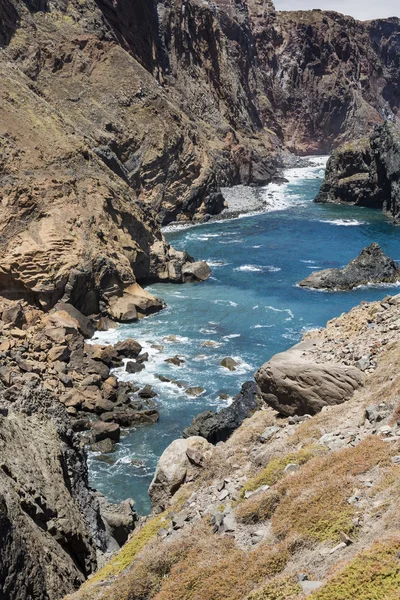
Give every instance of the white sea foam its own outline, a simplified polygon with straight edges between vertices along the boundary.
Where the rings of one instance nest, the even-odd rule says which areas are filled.
[[[241,337],[241,334],[228,334],[230,335],[223,336],[222,339],[224,340],[228,340],[236,338]]]
[[[243,265],[234,269],[235,271],[252,272],[260,272],[262,271],[261,267],[259,267],[252,265]]]
[[[320,220],[321,223],[326,223],[337,226],[358,226],[366,224],[366,221],[361,221],[354,219],[334,219],[330,220]]]
[[[286,320],[290,320],[294,318],[294,315],[290,309],[281,309],[271,306],[266,306],[265,308],[270,310],[274,312],[287,313],[289,316],[290,317]]]
[[[205,259],[207,263],[209,266],[214,268],[219,267],[228,266],[226,265],[230,264],[222,260],[211,260]]]
[[[257,324],[251,327],[253,329],[270,328],[272,328],[275,326],[273,325],[265,325]]]
[[[316,262],[315,260],[300,260],[300,262],[308,264],[312,264]]]
[[[265,266],[249,265],[243,265],[234,269],[235,271],[248,272],[277,272],[281,271],[281,268],[270,265]]]
[[[288,182],[282,184],[272,183],[264,187],[264,196],[265,208],[267,212],[284,210],[290,206],[301,206],[307,204],[303,196],[295,193],[293,189],[294,185],[305,180],[315,179],[321,177],[322,180],[328,157],[326,156],[315,156],[311,157],[306,157],[310,163],[308,166],[291,168],[284,170],[283,176]],[[292,188],[289,190],[289,185]]]

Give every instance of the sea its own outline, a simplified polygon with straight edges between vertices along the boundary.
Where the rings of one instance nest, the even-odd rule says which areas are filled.
[[[131,337],[139,341],[150,357],[143,372],[132,376],[117,368],[116,375],[121,379],[143,385],[150,384],[158,395],[154,400],[161,416],[158,423],[124,431],[115,452],[109,454],[89,453],[90,484],[102,492],[112,503],[131,497],[139,514],[148,514],[150,507],[148,489],[160,455],[173,440],[180,437],[195,415],[206,410],[218,411],[229,404],[245,382],[251,380],[256,370],[276,353],[284,351],[301,340],[304,331],[325,326],[327,321],[365,300],[370,301],[381,299],[386,295],[400,293],[400,286],[364,286],[349,292],[323,292],[298,288],[297,283],[315,270],[344,266],[372,241],[377,242],[390,257],[400,261],[400,232],[380,211],[349,206],[320,205],[313,202],[324,177],[326,157],[313,157],[309,166],[289,169],[284,173],[287,183],[282,185],[272,184],[262,189],[265,200],[261,213],[189,227],[169,227],[164,231],[168,241],[177,249],[186,250],[197,260],[207,260],[213,274],[207,282],[188,284],[156,284],[146,289],[167,303],[166,309],[137,323],[97,334],[93,341],[100,343],[113,343]],[[225,357],[232,357],[237,363],[236,371],[229,371],[220,364]],[[199,386],[205,390],[200,397],[189,396],[184,390]],[[165,359],[177,355],[185,361],[180,367],[167,363]],[[167,377],[172,382],[161,382],[156,375]]]

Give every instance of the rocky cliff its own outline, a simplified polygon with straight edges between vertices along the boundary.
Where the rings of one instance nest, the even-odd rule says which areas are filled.
[[[321,203],[345,203],[383,210],[394,222],[398,222],[400,210],[400,134],[398,128],[390,122],[376,127],[371,135],[358,142],[344,144],[334,151],[328,162],[324,182],[318,195],[315,200]]]
[[[396,600],[400,581],[399,561],[400,529],[398,516],[399,436],[399,390],[400,296],[387,297],[381,302],[365,303],[327,324],[327,328],[307,333],[302,343],[266,363],[255,375],[265,404],[242,424],[229,439],[214,446],[198,436],[175,440],[162,455],[151,488],[154,513],[132,536],[121,551],[71,598],[75,600],[104,600],[140,598],[144,600],[243,600],[288,599],[339,600],[378,598]]]
[[[364,134],[372,124],[386,118],[397,121],[400,23],[398,19],[361,23],[331,12],[276,13],[271,2],[258,0],[209,2],[202,0],[93,2],[32,0],[3,0],[0,5],[0,69],[1,73],[0,172],[2,194],[0,240],[1,248],[0,293],[28,299],[48,309],[62,298],[86,313],[105,311],[134,283],[145,281],[182,281],[181,268],[189,258],[170,249],[158,227],[173,220],[202,219],[221,211],[224,206],[220,185],[268,183],[281,161],[281,148],[303,153],[326,152],[341,141]],[[125,298],[126,313],[134,302]]]

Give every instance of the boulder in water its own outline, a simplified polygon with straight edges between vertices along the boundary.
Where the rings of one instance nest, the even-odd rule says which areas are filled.
[[[186,438],[192,436],[199,436],[203,437],[209,442],[215,444],[221,441],[226,441],[230,436],[243,422],[248,417],[261,407],[263,403],[260,395],[260,391],[255,382],[246,382],[242,387],[241,391],[233,400],[231,405],[223,409],[218,413],[211,411],[204,412],[196,416],[189,427],[184,430],[183,435]]]
[[[334,291],[350,290],[358,286],[373,283],[393,283],[400,280],[400,266],[393,260],[385,254],[377,243],[373,243],[363,249],[358,257],[354,259],[343,269],[335,268],[316,271],[300,282],[298,286],[314,289],[324,289]]]
[[[182,278],[185,283],[194,282],[199,282],[204,281],[210,277],[211,273],[210,269],[207,263],[203,261],[197,261],[190,263],[186,263],[182,269]]]

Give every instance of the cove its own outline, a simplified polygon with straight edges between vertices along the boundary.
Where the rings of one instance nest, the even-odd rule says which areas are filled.
[[[126,432],[113,454],[101,455],[93,453],[89,455],[90,483],[115,503],[132,496],[140,515],[149,512],[148,488],[159,457],[170,442],[179,437],[195,415],[207,409],[219,409],[231,400],[220,399],[221,392],[232,397],[265,361],[299,341],[305,329],[324,326],[327,321],[365,300],[372,301],[400,291],[396,286],[360,288],[346,293],[315,292],[296,287],[296,283],[308,275],[311,270],[343,266],[372,241],[378,242],[386,254],[400,261],[400,237],[397,229],[378,211],[346,206],[318,205],[312,202],[318,192],[324,173],[324,161],[316,160],[313,167],[287,170],[288,184],[264,188],[265,198],[275,210],[228,221],[220,221],[167,232],[168,241],[177,249],[185,249],[197,259],[206,260],[212,269],[212,277],[204,283],[183,285],[161,284],[149,287],[149,292],[167,301],[167,309],[138,323],[96,335],[96,341],[111,343],[130,337],[136,338],[151,357],[141,374],[129,375],[120,370],[116,371],[120,378],[134,381],[141,385],[151,384],[159,396],[155,399],[160,415],[159,423]],[[230,356],[240,364],[232,373],[220,366],[221,359]],[[183,389],[200,385],[205,391],[201,397],[191,398]],[[180,367],[165,363],[165,359],[176,354],[186,361]],[[157,374],[180,381],[184,387],[159,381]],[[164,346],[162,352],[152,345]],[[201,345],[211,341],[213,345]]]

